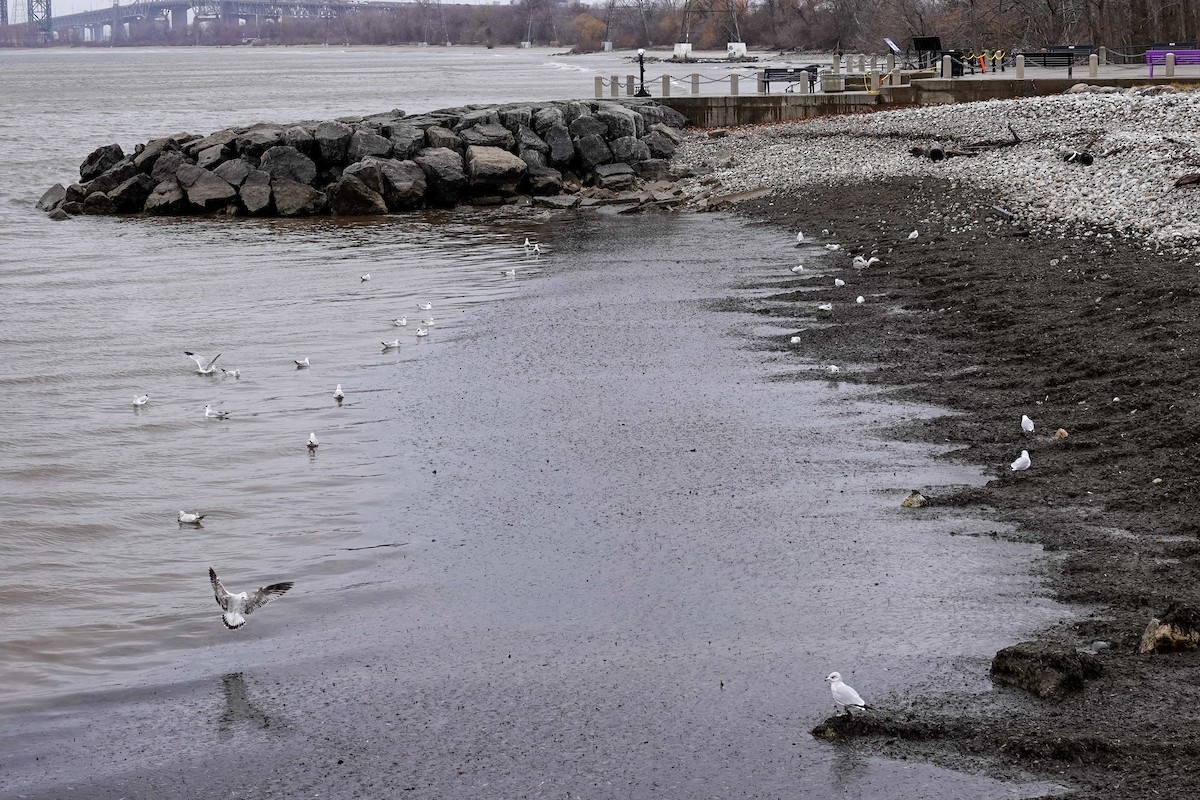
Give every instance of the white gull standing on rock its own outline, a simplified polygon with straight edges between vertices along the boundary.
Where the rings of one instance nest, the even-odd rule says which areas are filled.
[[[863,709],[868,708],[857,691],[843,682],[839,672],[831,672],[825,680],[830,683],[832,696],[836,707],[840,709],[845,709],[846,714],[852,716],[849,708],[856,707]]]
[[[225,589],[214,570],[210,566],[209,575],[216,601],[223,611],[222,620],[225,626],[230,629],[238,629],[246,623],[245,617],[264,605],[281,596],[293,587],[294,583],[290,581],[273,584],[257,589],[252,595],[246,592],[232,593]]]

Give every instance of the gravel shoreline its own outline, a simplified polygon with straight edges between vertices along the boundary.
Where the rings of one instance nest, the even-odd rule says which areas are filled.
[[[1194,420],[1200,404],[1192,387],[1200,377],[1199,215],[1189,188],[1174,189],[1175,178],[1194,170],[1191,145],[1200,145],[1200,94],[1166,93],[1148,97],[1134,93],[1077,95],[873,114],[693,136],[677,158],[694,166],[709,165],[726,192],[771,187],[772,196],[739,204],[738,211],[805,234],[814,244],[796,251],[806,270],[794,274],[787,264],[748,307],[795,332],[777,337],[776,347],[813,363],[809,377],[889,385],[897,396],[938,404],[957,413],[896,431],[902,436],[962,445],[947,457],[992,466],[997,477],[983,488],[931,493],[931,506],[912,512],[935,516],[948,506],[977,505],[1055,554],[1046,584],[1056,599],[1081,604],[1079,616],[1041,634],[1045,642],[1089,650],[1098,641],[1111,645],[1096,656],[1104,672],[1077,695],[1052,703],[1011,687],[976,696],[925,696],[855,732],[853,747],[1008,775],[1033,774],[1070,785],[1076,797],[1192,797],[1200,783],[1200,654],[1139,655],[1136,648],[1148,622],[1173,603],[1200,608],[1200,438]],[[911,156],[908,148],[937,139],[947,144],[1004,139],[1010,122],[1023,143],[939,162]],[[1091,167],[1062,160],[1064,149],[1088,149],[1098,156]],[[1023,448],[1030,452],[1034,467],[1021,473],[1007,467]],[[1025,436],[1017,423],[1024,412],[1039,424],[1034,436]],[[865,270],[851,266],[855,255],[882,259]]]

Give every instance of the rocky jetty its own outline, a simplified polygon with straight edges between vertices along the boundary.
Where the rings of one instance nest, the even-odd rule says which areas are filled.
[[[673,172],[670,160],[682,139],[686,119],[673,109],[650,102],[560,101],[544,103],[465,107],[409,116],[399,109],[371,116],[289,124],[262,124],[223,130],[204,136],[185,133],[154,139],[127,153],[116,143],[97,148],[81,165],[79,183],[54,185],[36,205],[59,220],[80,214],[220,214],[254,216],[368,215],[461,204],[496,205],[524,197],[555,198],[547,204],[570,207],[581,191],[598,201],[651,186],[648,203],[670,204],[679,192],[665,191],[662,183],[691,173]]]

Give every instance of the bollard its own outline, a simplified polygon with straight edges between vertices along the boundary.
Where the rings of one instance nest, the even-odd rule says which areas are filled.
[[[1176,55],[1172,52],[1168,52],[1165,56],[1165,73],[1166,77],[1174,77],[1175,73],[1176,59]]]
[[[767,84],[765,78],[765,71],[759,71],[757,74],[757,91],[761,94],[767,92]]]
[[[1106,46],[1101,46],[1098,51],[1099,55],[1099,65],[1103,66],[1107,65],[1107,50]]]
[[[878,57],[875,53],[870,56],[870,71],[875,72],[878,66]]]
[[[841,70],[841,56],[835,53],[832,58],[832,74],[839,74]]]
[[[810,94],[812,91],[812,83],[808,79],[804,79],[799,82],[799,94]]]
[[[633,96],[634,94],[635,80],[633,75],[626,75],[626,96]]]
[[[610,96],[614,98],[619,97],[620,81],[619,77],[615,75],[612,75],[610,81]]]
[[[870,88],[872,92],[879,92],[881,84],[881,76],[878,69],[872,69],[870,73]]]
[[[865,55],[859,54],[857,58],[857,72],[862,73],[866,73],[866,64]]]
[[[1016,79],[1020,80],[1024,79],[1025,61],[1025,57],[1019,54],[1016,58],[1016,63],[1015,67],[1016,71]]]
[[[942,59],[941,78],[948,79],[952,77],[952,57],[946,54]]]
[[[595,98],[603,98],[603,87],[604,79],[600,76],[596,76],[594,79],[594,94]]]
[[[895,55],[889,52],[885,59],[885,63],[886,71],[889,77],[889,81],[890,85],[895,86],[900,85],[900,78],[898,73],[896,70]]]
[[[1091,54],[1089,57],[1089,77],[1093,79],[1097,78],[1098,74],[1099,58],[1097,54]]]
[[[671,79],[669,75],[663,75],[661,78],[662,87],[661,94],[662,97],[670,97],[671,83]]]
[[[691,73],[691,90],[693,95],[700,95],[700,73]]]
[[[739,96],[739,76],[735,73],[730,75],[730,96]]]

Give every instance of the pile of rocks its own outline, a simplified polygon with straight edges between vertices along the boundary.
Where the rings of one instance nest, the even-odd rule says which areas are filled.
[[[53,186],[37,204],[58,220],[79,214],[226,214],[293,217],[323,214],[366,215],[461,203],[500,204],[520,196],[555,195],[589,186],[617,193],[673,177],[670,160],[681,141],[686,119],[673,109],[650,102],[558,101],[546,103],[464,107],[408,117],[401,109],[372,116],[285,125],[262,124],[223,130],[204,137],[185,133],[154,139],[126,154],[117,143],[93,151],[81,165],[79,183]]]

